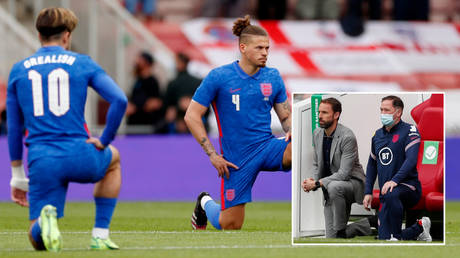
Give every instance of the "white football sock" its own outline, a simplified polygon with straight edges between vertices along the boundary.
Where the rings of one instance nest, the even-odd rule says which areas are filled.
[[[206,203],[209,201],[214,200],[208,195],[204,196],[201,200],[201,207],[204,209]]]
[[[109,229],[107,228],[100,228],[95,227],[92,231],[92,237],[103,239],[107,239],[109,235]]]

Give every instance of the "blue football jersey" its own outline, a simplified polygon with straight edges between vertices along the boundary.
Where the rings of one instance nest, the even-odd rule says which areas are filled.
[[[258,72],[251,77],[243,71],[236,60],[235,62],[213,69],[206,77],[196,91],[193,100],[207,107],[212,106],[215,112],[219,130],[221,146],[225,158],[231,162],[239,166],[243,165],[257,149],[261,144],[274,137],[271,130],[271,110],[275,103],[283,103],[287,98],[285,86],[279,73],[276,69],[266,67],[260,68]]]
[[[110,102],[117,98],[123,102],[126,98],[121,90],[106,74],[103,69],[88,56],[68,51],[59,46],[49,46],[41,48],[33,55],[15,64],[11,71],[8,83],[7,112],[8,117],[10,154],[12,160],[21,159],[22,153],[22,144],[17,133],[22,134],[22,125],[27,129],[26,145],[33,146],[39,144],[54,144],[58,141],[69,141],[88,138],[84,116],[85,105],[87,96],[87,89],[89,85]],[[100,139],[107,145],[112,139],[119,125],[119,121],[115,121],[115,130],[110,129],[110,135]],[[118,105],[117,119],[121,121],[124,112],[123,105]]]

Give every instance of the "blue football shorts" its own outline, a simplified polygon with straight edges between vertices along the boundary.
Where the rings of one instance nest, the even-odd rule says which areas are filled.
[[[29,162],[29,206],[29,216],[30,220],[37,219],[40,215],[41,210],[45,205],[50,204],[56,207],[58,218],[63,217],[64,213],[65,200],[69,182],[86,183],[95,183],[99,181],[104,177],[112,158],[112,152],[108,147],[103,150],[98,150],[93,144],[89,144],[84,141],[75,141],[64,143],[65,150],[49,150],[54,155],[46,156],[42,156]],[[29,148],[29,156],[35,154],[30,152],[32,151],[43,149],[41,145],[40,148]]]
[[[284,169],[282,164],[284,151],[289,143],[282,139],[272,138],[260,146],[248,161],[237,170],[229,167],[230,175],[228,180],[225,175],[221,182],[221,206],[222,210],[252,201],[251,191],[254,183],[260,171],[289,171],[290,169]]]

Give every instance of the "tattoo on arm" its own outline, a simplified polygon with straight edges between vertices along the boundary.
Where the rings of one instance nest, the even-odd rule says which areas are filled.
[[[287,115],[286,117],[282,118],[281,122],[283,129],[285,132],[289,132],[291,129],[291,111],[290,107],[289,102],[287,99],[286,101],[282,103],[282,106],[283,110]]]
[[[291,111],[290,106],[289,103],[289,102],[287,99],[283,104],[282,102],[282,106],[290,115]]]
[[[281,123],[284,131],[287,132],[291,131],[291,120],[289,116],[288,118],[284,119]]]
[[[207,138],[203,137],[200,142],[200,144],[201,146],[208,156],[212,156],[210,155],[214,153],[218,154],[217,153],[215,149],[212,144],[211,144]]]

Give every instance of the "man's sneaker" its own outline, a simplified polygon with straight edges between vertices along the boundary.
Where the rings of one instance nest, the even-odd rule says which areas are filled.
[[[393,236],[393,235],[392,233],[390,239],[385,240],[387,241],[394,242],[400,241],[398,239]]]
[[[201,201],[204,196],[210,196],[209,193],[205,192],[201,192],[197,199],[196,205],[193,213],[192,214],[191,220],[192,228],[196,230],[205,230],[207,225],[207,218],[206,214],[204,210],[201,206]]]
[[[432,242],[432,238],[430,234],[431,222],[430,218],[428,217],[422,217],[418,222],[423,228],[423,232],[417,237],[417,241],[421,241]]]
[[[56,208],[51,205],[47,205],[42,208],[40,215],[41,225],[41,234],[43,241],[46,250],[51,251],[57,252],[61,250],[63,242],[60,232],[58,228]]]
[[[119,248],[120,247],[108,238],[107,239],[103,239],[96,237],[92,237],[91,242],[90,248],[93,250],[118,250]]]

